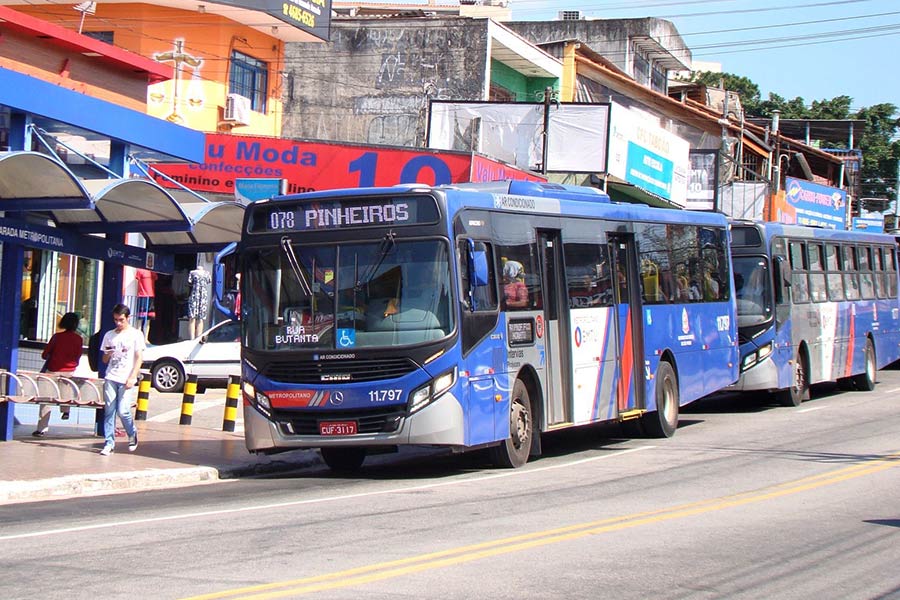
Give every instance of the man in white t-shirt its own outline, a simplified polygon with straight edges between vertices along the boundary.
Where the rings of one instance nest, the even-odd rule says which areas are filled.
[[[137,385],[139,371],[142,360],[142,352],[146,348],[143,332],[129,325],[130,310],[125,304],[116,304],[112,311],[115,328],[105,333],[101,343],[102,361],[107,364],[104,385],[104,423],[105,445],[99,454],[106,456],[113,454],[115,447],[115,418],[117,413],[129,437],[129,451],[136,451],[138,444],[137,433],[126,393]]]

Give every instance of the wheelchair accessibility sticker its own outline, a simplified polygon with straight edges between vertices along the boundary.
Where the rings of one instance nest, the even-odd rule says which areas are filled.
[[[349,328],[337,328],[337,346],[340,348],[349,348],[355,346],[355,341],[356,333],[355,329]]]

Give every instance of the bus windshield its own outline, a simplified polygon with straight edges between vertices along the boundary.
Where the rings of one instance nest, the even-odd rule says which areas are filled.
[[[773,315],[772,285],[767,258],[759,256],[737,256],[733,258],[734,278],[736,292],[738,327],[745,327],[757,325],[767,322]]]
[[[389,235],[377,242],[311,246],[299,245],[286,236],[278,246],[251,250],[245,254],[243,307],[245,344],[250,350],[289,351],[301,349],[340,350],[414,344],[443,338],[453,332],[454,324],[451,308],[449,245],[443,240],[403,241]]]

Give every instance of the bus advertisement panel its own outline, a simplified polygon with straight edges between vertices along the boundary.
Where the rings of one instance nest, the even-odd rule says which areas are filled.
[[[605,421],[635,420],[651,435],[672,436],[676,430],[680,406],[734,383],[738,375],[737,329],[727,224],[721,215],[608,203],[608,197],[596,189],[509,181],[490,184],[353,189],[281,197],[248,206],[238,255],[242,268],[242,357],[245,436],[248,450],[265,453],[308,447],[320,448],[327,464],[336,469],[358,469],[368,453],[410,444],[445,446],[458,450],[488,446],[495,465],[517,467],[539,453],[541,432]]]

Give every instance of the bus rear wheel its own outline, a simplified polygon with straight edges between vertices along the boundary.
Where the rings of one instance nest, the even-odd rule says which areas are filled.
[[[679,394],[677,378],[673,368],[669,362],[663,360],[659,365],[656,376],[656,411],[647,413],[641,417],[641,423],[645,432],[651,437],[662,438],[668,438],[673,436],[677,428],[679,416]]]
[[[864,391],[870,391],[874,390],[876,382],[876,375],[877,367],[875,351],[871,338],[868,338],[865,346],[865,364],[863,373],[854,376],[853,381],[857,389]]]
[[[490,448],[490,459],[495,466],[503,468],[517,468],[523,466],[529,458],[534,430],[532,406],[527,388],[523,382],[517,379],[514,385],[510,405],[509,422],[510,435],[506,440],[497,446]]]
[[[366,457],[367,452],[365,448],[353,447],[324,447],[319,449],[323,460],[330,469],[337,472],[350,472],[357,471],[362,465]]]

